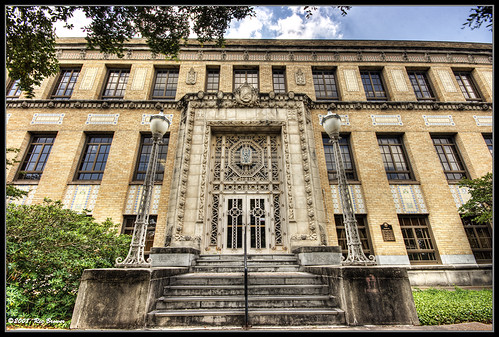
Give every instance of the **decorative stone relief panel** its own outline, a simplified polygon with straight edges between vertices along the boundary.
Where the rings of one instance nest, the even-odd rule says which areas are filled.
[[[492,116],[478,116],[474,115],[473,117],[475,120],[477,126],[492,126]]]
[[[137,214],[141,196],[142,196],[143,185],[130,185],[128,189],[126,201],[125,212],[127,214]],[[158,209],[162,185],[154,185],[153,187],[149,212],[154,215],[158,213]]]
[[[295,80],[297,85],[305,85],[306,83],[305,75],[301,69],[297,69],[299,70],[295,73]]]
[[[65,207],[75,211],[81,211],[85,209],[92,211],[95,205],[100,185],[68,185],[64,198],[63,203]]]
[[[391,71],[393,79],[395,86],[396,90],[401,92],[405,92],[409,90],[406,82],[405,79],[403,71],[400,69],[392,69]]]
[[[372,125],[376,126],[381,125],[397,125],[402,126],[403,124],[401,120],[401,116],[399,115],[371,115],[372,123]]]
[[[457,89],[452,79],[452,77],[450,73],[446,70],[442,70],[442,69],[437,72],[441,81],[443,85],[443,86],[447,92],[457,92]]]
[[[362,214],[366,213],[365,204],[362,190],[360,185],[348,185],[348,189],[350,194],[353,205],[354,211],[356,213],[362,213]],[[343,213],[341,201],[340,193],[339,189],[337,185],[330,185],[331,189],[333,203],[334,213],[337,214],[341,214]]]
[[[147,76],[148,70],[148,68],[141,67],[143,68],[136,68],[134,74],[133,80],[131,86],[131,90],[142,90],[144,89],[145,81]]]
[[[194,85],[196,83],[197,75],[196,71],[191,67],[187,75],[186,80],[186,84],[190,85]]]
[[[397,213],[428,213],[424,199],[419,185],[390,185],[392,195]]]
[[[35,113],[32,120],[30,124],[56,124],[61,125],[63,121],[63,119],[65,115],[64,113],[58,114],[43,114]]]
[[[86,123],[84,124],[106,124],[117,125],[118,123],[119,114],[88,114]]]
[[[98,72],[98,68],[96,67],[89,67],[91,68],[86,68],[85,72],[82,78],[79,90],[91,90],[93,86],[93,84]]]
[[[422,115],[423,118],[426,126],[455,126],[455,123],[454,123],[451,115],[444,116],[440,115],[435,115],[431,116],[427,115]]]
[[[150,119],[153,114],[142,114],[141,125],[146,125],[150,124]],[[170,125],[172,124],[173,114],[165,114],[167,115],[163,115],[167,118],[170,123]]]
[[[14,187],[29,193],[27,194],[29,195],[25,195],[20,198],[16,199],[5,198],[7,203],[12,203],[18,205],[29,205],[31,204],[38,185],[15,185]]]
[[[464,204],[471,198],[471,196],[467,187],[461,187],[457,185],[449,185],[450,190],[454,200],[457,208],[461,207]]]
[[[357,75],[355,70],[351,69],[344,69],[343,71],[345,79],[347,91],[355,92],[360,90],[357,79]]]

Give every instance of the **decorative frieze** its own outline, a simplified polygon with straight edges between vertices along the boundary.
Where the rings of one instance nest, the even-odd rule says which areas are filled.
[[[86,123],[84,124],[106,124],[117,125],[118,123],[119,114],[88,114]]]
[[[348,188],[354,209],[354,213],[361,214],[365,214],[366,212],[365,203],[363,193],[360,185],[348,185]],[[342,214],[343,212],[342,208],[340,192],[338,186],[339,185],[330,185],[333,204],[334,214]]]
[[[471,198],[471,196],[467,187],[461,187],[458,185],[449,185],[449,188],[455,202],[457,208],[461,207],[464,204]]]
[[[35,113],[30,124],[56,124],[61,125],[63,121],[63,119],[65,115],[64,113],[56,114],[51,114]]]
[[[428,213],[427,208],[419,185],[390,185],[392,195],[397,213],[401,214],[408,213]]]
[[[424,122],[426,126],[455,126],[455,123],[454,123],[451,115],[423,115]]]
[[[64,196],[63,203],[65,207],[75,211],[80,211],[87,210],[92,211],[94,207],[97,198],[100,185],[68,185]]]
[[[401,120],[401,116],[399,115],[370,115],[370,116],[372,120],[372,125],[376,126],[383,125],[395,125],[402,126],[403,124]]]
[[[477,126],[490,126],[494,125],[492,123],[493,119],[492,116],[478,116],[474,115],[473,117],[475,121]]]

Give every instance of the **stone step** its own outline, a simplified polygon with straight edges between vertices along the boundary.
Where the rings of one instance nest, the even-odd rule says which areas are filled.
[[[190,296],[172,297],[164,296],[157,299],[156,309],[161,310],[199,309],[244,308],[245,304],[245,300],[244,296]],[[336,305],[335,299],[327,295],[310,295],[306,296],[300,295],[294,295],[263,296],[248,296],[248,306],[253,309],[258,308],[330,308]]]
[[[164,287],[164,296],[231,296],[244,295],[244,285],[172,285]],[[328,295],[328,287],[324,285],[251,285],[247,287],[249,295]]]
[[[297,258],[295,254],[250,254],[246,256],[248,261],[260,261],[265,260],[263,261],[282,260],[288,260],[297,261]],[[199,255],[198,260],[204,261],[211,260],[209,261],[218,260],[244,261],[244,256],[243,254],[207,255]]]
[[[275,285],[286,284],[323,284],[320,276],[304,272],[288,272],[284,273],[272,272],[260,272],[256,273],[248,273],[248,283],[253,285],[262,284],[271,284]],[[186,285],[236,285],[244,283],[244,274],[240,272],[238,273],[190,273],[174,276],[171,279],[171,284]]]
[[[196,262],[196,266],[244,266],[244,261],[232,260],[228,259],[208,260],[199,260],[199,258]],[[247,266],[275,266],[290,265],[294,265],[299,266],[296,260],[291,260],[286,259],[286,260],[247,260]]]
[[[209,272],[229,273],[232,272],[244,272],[244,266],[229,266],[225,265],[219,266],[205,265],[200,266],[190,266],[190,272],[200,273]],[[299,266],[295,265],[283,266],[279,265],[275,265],[269,264],[271,265],[248,266],[248,273],[261,272],[294,272],[299,271]]]
[[[308,308],[304,309],[253,309],[248,311],[249,325],[256,326],[286,326],[309,325],[332,325],[345,324],[345,318],[344,311],[336,308],[328,309],[317,309]],[[159,327],[164,326],[174,327],[177,326],[240,326],[244,324],[245,313],[243,308],[241,309],[218,309],[196,310],[156,310],[148,314],[150,319],[150,325]]]

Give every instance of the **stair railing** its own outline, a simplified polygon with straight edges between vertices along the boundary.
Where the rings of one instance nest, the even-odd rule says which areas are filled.
[[[245,307],[245,313],[244,328],[247,329],[249,328],[248,309],[248,277],[247,256],[247,227],[248,226],[244,225],[244,237],[243,241],[244,249],[244,285]]]

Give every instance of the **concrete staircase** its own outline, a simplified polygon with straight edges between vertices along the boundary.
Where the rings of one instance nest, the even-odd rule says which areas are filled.
[[[322,282],[319,276],[300,271],[295,254],[269,254],[265,255],[248,255],[248,317],[250,326],[345,325],[345,313],[337,305],[336,299],[328,294],[328,286]],[[164,293],[156,302],[156,309],[148,314],[149,327],[194,326],[244,326],[245,311],[243,255],[200,255],[195,266],[191,267],[190,273],[174,276],[170,279],[170,284],[164,288]]]

